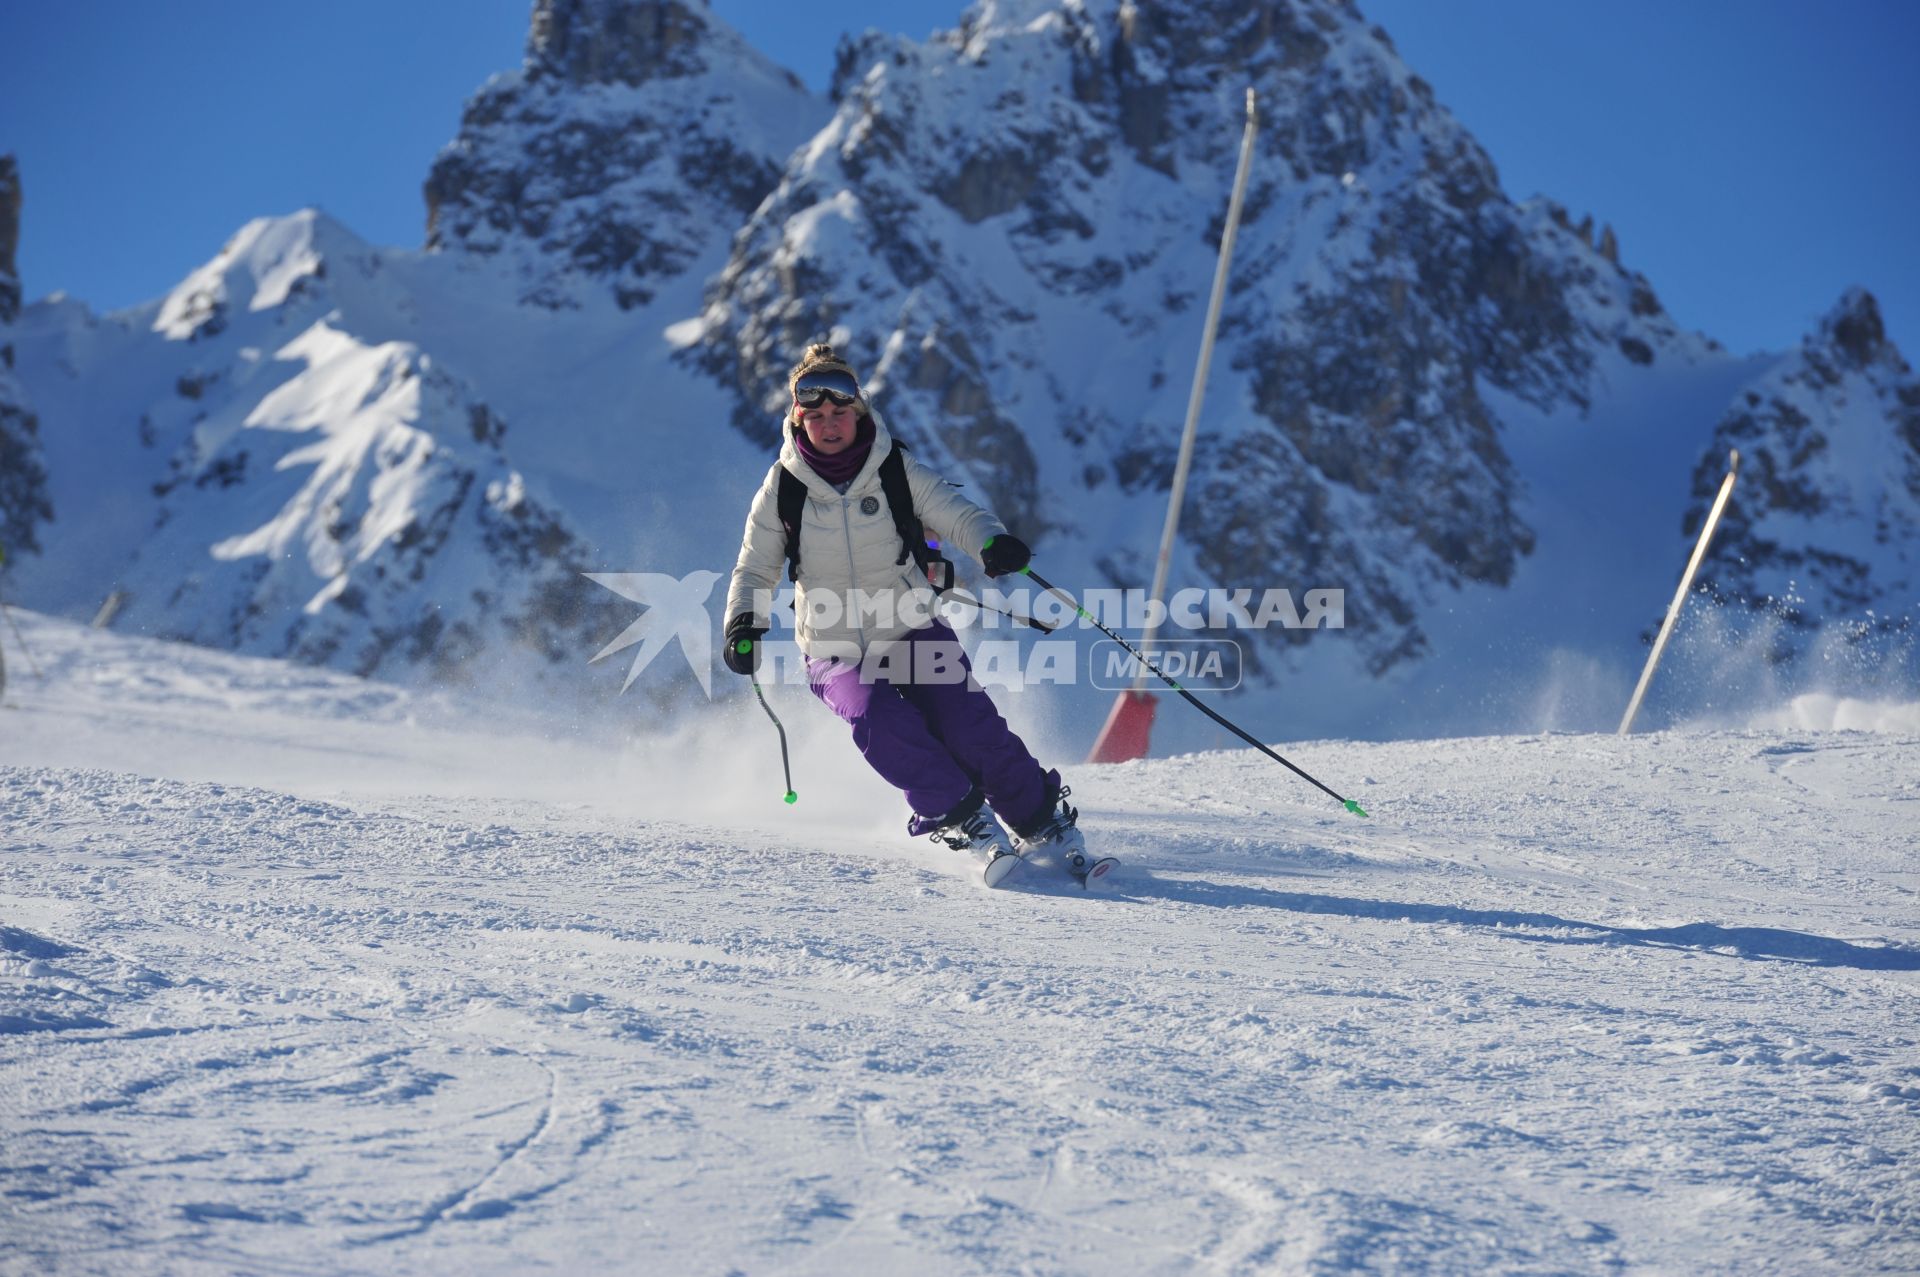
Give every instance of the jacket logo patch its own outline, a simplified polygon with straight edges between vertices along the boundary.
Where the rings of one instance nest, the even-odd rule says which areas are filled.
[[[870,516],[877,514],[881,505],[877,497],[867,496],[860,502],[860,510],[863,515]]]

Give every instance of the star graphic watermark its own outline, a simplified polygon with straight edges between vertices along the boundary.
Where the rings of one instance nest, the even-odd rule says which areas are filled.
[[[659,573],[586,573],[587,578],[648,609],[618,636],[589,660],[591,664],[633,645],[640,644],[621,689],[624,693],[660,652],[676,637],[705,694],[711,699],[711,622],[706,603],[722,573],[701,569],[679,578]]]

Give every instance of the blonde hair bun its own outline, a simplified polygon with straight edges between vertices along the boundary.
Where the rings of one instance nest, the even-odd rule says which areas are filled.
[[[859,387],[861,379],[858,374],[848,362],[838,355],[834,347],[826,343],[816,343],[808,346],[798,363],[791,369],[788,379],[788,389],[791,394],[801,377],[810,372],[821,370],[835,370],[845,372]],[[860,411],[864,413],[868,410],[863,397],[859,404]]]

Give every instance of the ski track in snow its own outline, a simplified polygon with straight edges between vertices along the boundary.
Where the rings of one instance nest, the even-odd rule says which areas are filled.
[[[559,799],[525,778],[544,743],[470,723],[411,726],[403,698],[346,678],[192,651],[143,681],[127,663],[172,650],[30,620],[50,682],[15,682],[0,732],[0,1271],[43,1273],[659,1271],[777,1273],[1912,1271],[1920,1267],[1920,857],[1920,737],[1792,731],[1301,744],[1284,752],[1362,799],[1375,818],[1357,822],[1251,752],[1069,770],[1093,845],[1123,857],[1110,889],[1088,895],[1040,863],[989,894],[936,847],[751,814],[781,805],[766,759],[711,773],[752,828],[699,818],[671,791]],[[823,794],[845,756],[802,751],[803,792]],[[192,704],[207,712],[168,753],[157,723]]]

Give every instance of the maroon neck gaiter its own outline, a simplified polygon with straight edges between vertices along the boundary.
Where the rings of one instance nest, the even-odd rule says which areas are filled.
[[[841,452],[831,455],[822,454],[812,445],[803,428],[797,425],[791,427],[792,436],[799,455],[814,472],[830,484],[837,485],[849,482],[858,475],[868,458],[876,436],[875,426],[870,416],[863,415],[858,421],[855,441]]]

